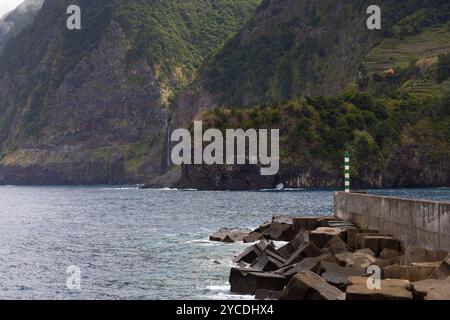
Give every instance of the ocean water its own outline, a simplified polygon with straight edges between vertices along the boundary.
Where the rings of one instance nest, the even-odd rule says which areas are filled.
[[[0,299],[246,299],[253,298],[229,294],[228,276],[233,257],[243,251],[247,244],[223,244],[210,242],[207,236],[222,227],[254,227],[271,218],[273,214],[300,215],[304,214],[331,215],[333,191],[263,192],[211,192],[164,190],[140,190],[133,188],[96,187],[0,187]],[[450,189],[381,190],[374,193],[450,201]],[[70,274],[66,273],[68,266],[78,266],[81,272],[81,290],[69,290],[65,284]]]

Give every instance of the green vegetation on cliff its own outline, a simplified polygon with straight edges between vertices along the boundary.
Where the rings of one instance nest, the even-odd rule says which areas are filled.
[[[219,99],[218,103],[225,105],[248,105],[295,98],[307,95],[335,95],[342,91],[347,83],[354,81],[358,76],[360,66],[374,46],[381,41],[381,45],[374,49],[367,59],[367,67],[371,72],[375,68],[383,68],[391,62],[402,67],[408,66],[411,59],[420,57],[425,50],[428,55],[435,55],[445,52],[449,47],[449,35],[447,23],[450,19],[450,4],[445,0],[430,1],[416,0],[401,1],[395,0],[383,0],[378,3],[382,9],[382,31],[368,31],[366,27],[366,11],[369,1],[345,1],[345,5],[329,1],[266,0],[262,3],[255,16],[244,29],[229,41],[220,52],[209,60],[202,69],[201,80],[204,88]]]
[[[128,55],[128,62],[133,63],[143,58],[147,60],[148,64],[154,68],[161,80],[168,81],[183,81],[185,76],[192,78],[193,74],[207,55],[213,52],[224,43],[226,39],[239,30],[242,26],[251,16],[261,0],[203,0],[163,1],[133,0],[124,2],[116,9],[115,16],[121,25],[131,36],[131,49]]]
[[[280,140],[282,167],[292,167],[319,162],[323,169],[338,177],[341,173],[341,165],[344,151],[349,150],[352,156],[352,176],[355,181],[364,181],[360,184],[380,187],[378,177],[385,175],[392,160],[403,147],[414,144],[420,151],[420,161],[425,161],[426,167],[450,173],[450,92],[438,99],[420,100],[404,92],[395,98],[376,96],[349,88],[341,95],[334,97],[320,97],[299,99],[242,108],[217,108],[202,114],[207,127],[219,128],[223,131],[227,128],[280,128]],[[446,181],[446,177],[442,177],[441,181]]]
[[[0,57],[0,180],[25,181],[45,183],[46,177],[54,183],[129,182],[142,182],[147,175],[160,174],[168,121],[167,102],[176,91],[190,83],[196,74],[196,69],[207,55],[215,51],[252,16],[260,0],[130,0],[46,0],[32,24],[8,41]],[[67,7],[72,4],[81,6],[82,30],[66,29]],[[102,167],[116,169],[108,176],[103,169],[92,175],[91,169]],[[12,174],[3,173],[11,168]],[[45,176],[38,170],[46,170]]]

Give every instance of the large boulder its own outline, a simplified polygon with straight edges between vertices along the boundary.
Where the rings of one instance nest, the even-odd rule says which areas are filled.
[[[253,231],[253,232],[262,233],[270,227],[271,223],[271,221],[267,221],[265,222]]]
[[[433,272],[430,277],[430,278],[435,279],[439,279],[443,280],[450,276],[450,255],[448,255],[446,259],[440,263],[439,264],[435,270]]]
[[[283,257],[276,251],[270,248],[267,249],[263,251],[263,252],[252,265],[251,267],[255,269],[267,272],[274,271],[275,271],[283,267],[286,261],[287,260]]]
[[[256,242],[260,240],[264,240],[265,238],[263,234],[258,232],[253,231],[248,235],[243,238],[243,242],[246,243],[252,243]]]
[[[340,237],[333,237],[325,246],[325,248],[329,250],[331,253],[335,255],[344,252],[350,252],[354,250],[345,243]]]
[[[272,222],[269,228],[267,229],[263,232],[263,236],[267,239],[277,241],[290,241],[294,238],[294,234],[292,226],[292,224],[289,224],[277,222]]]
[[[377,256],[386,248],[401,251],[401,241],[391,236],[382,235],[358,234],[356,237],[357,249],[361,249],[368,248],[372,250]]]
[[[358,251],[356,252],[343,252],[335,255],[335,257],[342,266],[349,267],[354,267],[359,268],[366,269],[371,265],[375,264],[377,260],[375,257],[370,254],[365,252]]]
[[[347,231],[347,244],[354,249],[357,249],[357,235],[362,234],[366,234],[375,235],[379,232],[375,230],[361,229],[350,229],[348,230]]]
[[[281,215],[280,216],[274,215],[272,218],[272,223],[278,223],[290,225],[293,225],[293,217],[289,216],[285,216]]]
[[[275,272],[290,278],[295,275],[299,273],[307,271],[311,271],[319,275],[321,271],[321,263],[322,261],[331,257],[331,254],[325,254],[315,257],[305,258],[300,262],[290,266],[284,268]]]
[[[385,280],[381,280],[381,285],[379,290],[369,288],[368,283],[369,278],[363,277],[350,277],[348,280],[348,285],[346,291],[346,300],[412,300],[413,298],[410,282],[406,280],[395,280],[391,279]]]
[[[283,256],[288,258],[289,257],[297,250],[299,246],[306,242],[309,242],[309,232],[304,229],[301,230],[301,231],[297,233],[293,240],[289,242],[285,245],[278,249],[278,250]]]
[[[229,280],[231,287],[231,292],[236,293],[254,295],[257,289],[265,289],[273,291],[282,291],[285,286],[288,282],[288,279],[284,276],[271,273],[267,273],[252,269],[232,268],[231,271]]]
[[[294,233],[297,233],[296,234],[301,231],[300,230],[304,229],[310,231],[316,230],[318,228],[323,227],[327,227],[328,220],[329,221],[333,220],[336,218],[329,216],[331,217],[321,216],[303,216],[301,217],[295,217],[291,220],[293,220],[293,225]]]
[[[210,241],[212,241],[230,243],[236,242],[243,241],[244,237],[248,235],[251,231],[250,229],[246,228],[237,228],[233,229],[227,228],[223,228],[221,229],[210,236]]]
[[[327,221],[326,227],[335,228],[337,227],[346,229],[350,229],[354,230],[357,229],[356,226],[352,223],[347,221],[337,220],[329,220],[331,221]]]
[[[340,228],[335,228],[322,227],[310,232],[309,236],[310,242],[314,243],[317,247],[322,248],[324,248],[327,243],[331,240],[336,237],[340,238],[343,240],[345,240],[346,231],[344,229]]]
[[[403,279],[408,281],[413,282],[424,280],[430,278],[432,273],[436,270],[436,264],[421,264],[423,265],[410,266],[406,266],[394,265],[384,268],[383,272],[384,278],[389,279]]]
[[[402,254],[401,253],[400,251],[396,249],[384,248],[379,255],[380,259],[391,259],[397,257],[398,257]]]
[[[313,243],[308,243],[304,242],[306,243],[301,244],[295,251],[287,260],[285,264],[285,266],[289,266],[302,261],[304,259],[310,257],[316,257],[322,255],[322,251]]]
[[[348,285],[348,278],[355,276],[361,276],[366,274],[366,269],[359,267],[343,267],[333,262],[326,261],[322,261],[321,266],[322,272],[321,277],[330,284],[331,284],[340,288],[343,289]]]
[[[267,241],[263,241],[259,243],[249,247],[242,253],[234,259],[234,263],[238,263],[243,262],[251,264],[252,263],[261,255],[263,251],[267,249],[269,247],[274,248],[274,247],[273,243]]]
[[[415,246],[410,246],[405,249],[404,265],[412,265],[412,263],[425,262],[435,262],[439,261],[440,262],[444,260],[450,254],[446,251],[440,250],[427,250],[423,248]]]
[[[450,277],[444,280],[440,280],[432,279],[424,280],[412,283],[412,290],[414,294],[416,300],[450,300]]]
[[[297,274],[290,280],[287,286],[282,293],[280,299],[283,300],[344,300],[344,293],[335,287],[329,284],[319,276],[313,272],[309,271],[305,271]]]

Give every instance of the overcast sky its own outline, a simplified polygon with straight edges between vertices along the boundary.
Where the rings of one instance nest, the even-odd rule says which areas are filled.
[[[0,16],[2,16],[6,13],[16,8],[20,3],[24,1],[25,0],[0,0]]]

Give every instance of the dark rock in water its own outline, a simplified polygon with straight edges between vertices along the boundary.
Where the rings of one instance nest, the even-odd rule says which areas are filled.
[[[413,295],[411,291],[411,286],[409,281],[405,280],[395,280],[391,279],[385,280],[381,280],[381,286],[380,290],[371,290],[367,284],[369,278],[361,277],[350,277],[348,280],[348,285],[346,291],[346,300],[413,300]]]
[[[316,246],[320,248],[324,248],[327,243],[335,237],[338,237],[344,240],[345,238],[345,230],[340,228],[333,228],[322,227],[310,232],[309,237],[310,241],[317,245]]]
[[[213,263],[217,265],[218,265],[222,264],[217,260],[214,260]]]
[[[347,244],[354,249],[358,249],[357,246],[357,235],[362,234],[370,234],[374,235],[379,233],[378,232],[377,230],[371,230],[353,229],[349,229],[351,230],[347,230]]]
[[[213,241],[231,243],[236,242],[243,241],[244,237],[248,235],[251,231],[250,229],[244,228],[238,229],[240,228],[234,229],[222,228],[217,232],[211,235],[210,237],[210,241]]]
[[[281,296],[282,291],[275,291],[264,289],[257,289],[255,293],[255,299],[260,300],[279,300]]]
[[[397,239],[390,236],[382,235],[358,234],[356,238],[357,240],[357,249],[361,249],[368,248],[370,249],[378,256],[384,248],[393,249],[399,251],[401,250],[401,242]]]
[[[289,282],[287,286],[282,293],[280,300],[344,300],[344,293],[335,287],[329,284],[319,276],[313,272],[309,271],[302,272],[294,276]]]
[[[303,244],[299,246],[286,262],[284,266],[289,266],[302,261],[304,259],[310,257],[316,257],[322,255],[322,253],[318,247],[313,243],[303,243]]]
[[[427,250],[423,248],[414,246],[410,246],[406,248],[404,264],[406,265],[410,265],[417,262],[433,262],[442,261],[450,254],[446,251],[440,250]]]
[[[243,242],[246,243],[253,243],[257,241],[265,239],[264,235],[261,233],[253,231],[248,235],[243,238]]]
[[[286,267],[277,271],[276,273],[279,273],[289,278],[299,273],[307,271],[311,271],[319,275],[321,271],[321,262],[327,258],[331,257],[331,254],[325,254],[316,257],[306,258],[292,266]]]
[[[366,273],[366,269],[359,267],[343,267],[335,263],[326,261],[322,261],[321,266],[322,272],[321,277],[330,284],[338,287],[344,290],[348,284],[348,278],[354,276],[361,276]]]
[[[415,282],[423,280],[430,279],[431,275],[437,268],[436,263],[427,264],[412,266],[406,266],[394,265],[386,267],[383,271],[384,278],[389,279],[402,279],[407,280],[411,282]]]
[[[265,272],[274,271],[279,269],[285,264],[286,260],[285,258],[278,254],[279,253],[273,250],[267,249],[263,251],[263,252],[257,259],[255,263],[253,263],[251,267],[258,270],[265,271]]]
[[[316,230],[318,228],[327,226],[328,222],[335,219],[334,217],[316,216],[305,216],[301,217],[294,217],[293,220],[293,225],[294,233],[296,234],[302,230],[303,229],[310,231]]]
[[[229,281],[231,286],[231,292],[235,293],[255,295],[257,289],[265,289],[273,291],[281,291],[285,286],[288,282],[287,278],[283,276],[271,273],[258,272],[258,270],[250,269],[246,269],[232,268]]]
[[[263,241],[259,243],[249,247],[241,254],[237,257],[235,258],[234,263],[245,262],[250,264],[254,262],[262,253],[268,246],[273,247],[273,243],[266,241],[268,242]]]
[[[268,229],[266,229],[263,233],[263,234],[266,239],[277,241],[289,241],[293,239],[293,230],[292,225],[278,222],[273,222]]]
[[[444,280],[429,279],[412,283],[412,289],[414,296],[416,300],[440,300],[438,301],[446,300],[450,300],[450,277]]]

